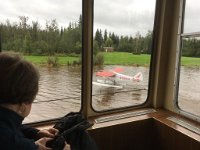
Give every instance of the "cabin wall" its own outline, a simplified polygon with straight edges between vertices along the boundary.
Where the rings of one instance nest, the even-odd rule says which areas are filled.
[[[156,120],[154,120],[154,128],[157,135],[157,140],[156,138],[158,144],[160,145],[162,150],[199,150],[200,148],[200,142],[199,142],[180,132]]]
[[[200,142],[172,128],[153,118],[148,118],[150,119],[147,119],[131,122],[115,125],[105,127],[96,129],[93,129],[89,130],[89,133],[96,142],[99,147],[100,150],[134,150],[132,149],[140,150],[144,150],[148,149],[159,150],[199,150],[200,146]]]
[[[155,128],[153,119],[144,119],[146,120],[142,120],[134,122],[130,122],[128,123],[115,125],[97,129],[92,130],[88,130],[90,134],[96,142],[99,147],[100,150],[131,150],[135,149],[140,150],[144,150],[148,149],[152,147],[156,149],[160,149],[160,147],[159,143],[156,143],[157,139],[155,132]]]

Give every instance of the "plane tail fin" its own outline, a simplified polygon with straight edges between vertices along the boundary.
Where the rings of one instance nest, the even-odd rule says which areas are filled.
[[[134,74],[133,80],[138,82],[143,81],[143,74],[140,72],[138,72],[135,76]]]

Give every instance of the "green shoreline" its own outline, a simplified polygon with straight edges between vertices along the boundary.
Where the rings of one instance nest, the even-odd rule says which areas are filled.
[[[150,55],[145,54],[137,55],[133,55],[132,53],[118,52],[111,52],[109,53],[104,53],[104,65],[124,65],[143,66],[149,66],[150,62]],[[182,57],[181,64],[182,66],[191,67],[200,67],[200,58],[186,57]],[[33,63],[39,65],[47,65],[47,62],[48,56],[35,56],[29,55],[31,56],[24,56],[25,59],[32,62]],[[72,63],[79,60],[79,57],[67,56],[57,56],[59,61],[58,60],[58,65],[66,65],[70,63]]]

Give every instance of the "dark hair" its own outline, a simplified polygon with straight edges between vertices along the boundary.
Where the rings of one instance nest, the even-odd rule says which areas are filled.
[[[28,103],[32,103],[38,91],[39,74],[37,69],[30,63],[29,62],[24,60],[18,55],[8,54],[4,53],[0,53],[0,104],[15,104]]]

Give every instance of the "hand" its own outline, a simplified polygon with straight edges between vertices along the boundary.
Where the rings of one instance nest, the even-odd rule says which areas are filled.
[[[65,143],[65,146],[63,150],[71,150],[71,148],[69,144]]]
[[[47,141],[52,140],[52,138],[48,138],[44,137],[45,138],[42,138],[36,141],[35,144],[38,145],[38,150],[52,150],[52,148],[50,148],[46,147],[46,145]]]
[[[48,128],[50,129],[45,129],[41,130],[37,133],[37,137],[40,138],[45,137],[54,138],[55,136],[56,135],[57,135],[59,131],[57,129],[53,128]]]

